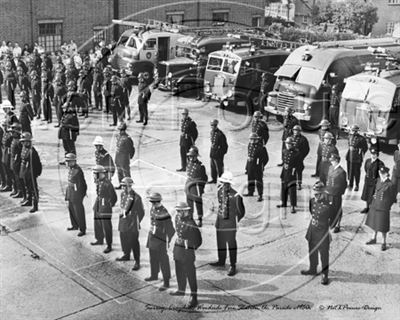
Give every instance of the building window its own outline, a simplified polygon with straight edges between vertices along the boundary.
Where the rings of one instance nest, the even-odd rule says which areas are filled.
[[[394,30],[395,24],[395,22],[387,22],[386,25],[386,33],[391,35],[391,33],[392,35]]]
[[[388,0],[388,4],[391,5],[400,5],[400,0]]]
[[[303,22],[304,24],[308,24],[308,16],[303,16]]]
[[[167,12],[166,15],[166,21],[171,24],[175,24],[182,25],[184,22],[184,12]]]
[[[93,42],[97,44],[102,41],[107,42],[107,27],[105,26],[97,26],[93,27]]]
[[[260,27],[261,25],[261,16],[260,16],[256,15],[258,16],[253,16],[252,19],[252,27]]]
[[[214,10],[212,14],[212,18],[213,22],[228,22],[229,20],[229,10]]]
[[[40,46],[44,47],[45,51],[50,52],[59,50],[62,43],[62,22],[49,22],[39,22],[39,34],[38,41]]]

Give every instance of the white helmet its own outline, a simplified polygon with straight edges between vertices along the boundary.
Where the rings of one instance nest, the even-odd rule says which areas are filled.
[[[223,183],[227,183],[232,184],[233,182],[233,174],[231,172],[227,171],[225,171],[219,179],[219,181]]]
[[[93,142],[93,145],[100,145],[104,146],[104,142],[102,137],[100,136],[96,136]]]

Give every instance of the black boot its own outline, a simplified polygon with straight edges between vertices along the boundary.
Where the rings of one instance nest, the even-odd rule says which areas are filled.
[[[190,299],[188,303],[185,307],[189,309],[193,309],[194,308],[198,305],[197,294],[193,293],[192,293]]]
[[[159,288],[159,291],[164,291],[168,289],[170,285],[169,284],[169,279],[165,279],[167,280],[164,280],[163,286]]]
[[[33,205],[33,206],[29,212],[32,213],[36,212],[37,210],[38,212],[38,202],[35,201]]]

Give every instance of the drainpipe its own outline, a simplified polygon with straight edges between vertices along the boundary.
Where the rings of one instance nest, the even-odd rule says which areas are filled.
[[[113,19],[119,19],[119,0],[113,0]],[[113,30],[113,35],[114,41],[118,41],[119,35],[119,25],[117,24],[115,24]]]
[[[34,40],[34,16],[33,12],[34,6],[33,1],[35,0],[30,0],[30,16],[31,32],[30,36],[31,44],[32,48],[35,41]]]
[[[200,6],[201,8],[200,0],[198,0],[197,3],[197,26],[200,27],[200,15],[201,17],[200,12]]]

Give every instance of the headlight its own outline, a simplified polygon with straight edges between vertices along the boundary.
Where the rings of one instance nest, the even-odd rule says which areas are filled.
[[[348,124],[348,118],[347,117],[343,117],[341,121],[342,125],[347,126]]]
[[[227,93],[227,98],[231,98],[233,95],[232,89],[231,91],[230,89]]]
[[[172,73],[170,71],[167,75],[168,78],[172,78]]]
[[[304,111],[307,111],[310,107],[311,106],[307,103],[304,103],[303,108]]]
[[[383,126],[379,124],[380,125],[376,125],[376,132],[377,134],[381,134],[384,130],[384,127]]]
[[[272,99],[269,95],[267,99],[267,104],[270,104],[272,101]]]
[[[226,108],[228,105],[228,100],[223,100],[223,104]]]

